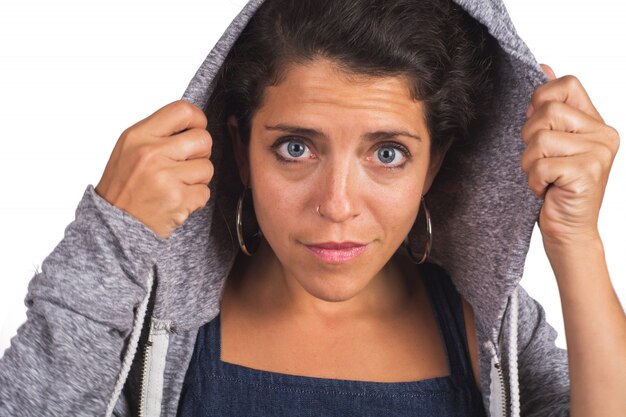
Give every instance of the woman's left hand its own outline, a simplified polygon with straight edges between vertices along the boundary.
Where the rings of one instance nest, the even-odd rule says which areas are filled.
[[[542,64],[542,68],[550,80],[537,88],[533,94],[527,114],[528,119],[521,130],[521,135],[527,146],[521,160],[521,167],[528,176],[529,187],[538,196],[545,200],[539,216],[539,225],[544,243],[559,246],[600,239],[597,225],[599,213],[612,164],[619,147],[619,133],[612,127],[606,124],[592,103],[580,81],[570,74],[557,78],[549,66]]]
[[[610,280],[603,247],[597,226],[599,212],[612,163],[619,147],[619,136],[616,130],[604,123],[578,79],[570,75],[557,78],[549,66],[542,66],[550,81],[536,88],[521,134],[527,146],[522,156],[521,164],[528,177],[528,183],[533,192],[544,199],[539,218],[539,224],[546,253],[552,267],[559,288],[568,356],[571,416],[585,416],[626,415],[626,402],[623,392],[626,381],[626,316]]]

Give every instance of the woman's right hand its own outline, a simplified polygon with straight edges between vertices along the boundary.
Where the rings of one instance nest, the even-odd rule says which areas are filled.
[[[213,176],[214,168],[209,158],[211,154],[212,138],[206,129],[207,119],[203,111],[195,105],[182,100],[178,100],[167,105],[125,130],[116,143],[101,179],[94,191],[110,203],[134,216],[163,239],[167,239],[176,228],[183,224],[191,213],[205,206],[210,197],[209,183]]]

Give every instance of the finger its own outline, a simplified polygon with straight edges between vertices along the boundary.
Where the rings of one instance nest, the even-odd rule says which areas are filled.
[[[520,164],[524,172],[528,173],[535,161],[541,158],[546,158],[570,156],[587,152],[593,151],[594,141],[584,135],[543,129],[536,132],[530,139],[521,159]]]
[[[160,153],[174,160],[181,161],[198,158],[209,158],[211,155],[213,142],[210,133],[204,129],[196,128],[163,139],[160,145]]]
[[[540,66],[544,72],[547,76],[549,80],[553,80],[557,78],[554,72],[550,66],[546,64],[540,64]]]
[[[584,167],[589,159],[585,154],[577,154],[579,155],[561,157],[543,158],[536,160],[529,171],[528,176],[528,184],[530,189],[538,196],[544,199],[548,187],[552,184],[559,187],[564,188],[581,177],[585,171]]]
[[[187,187],[187,196],[189,204],[190,210],[190,214],[195,211],[202,208],[206,205],[210,198],[211,193],[209,187],[205,184],[198,184]]]
[[[529,117],[546,102],[553,101],[563,102],[580,110],[604,124],[604,121],[595,107],[592,103],[590,98],[578,78],[572,75],[566,75],[550,81],[538,87],[534,92],[531,98],[531,106],[533,110],[528,113]]]
[[[207,118],[203,111],[198,107],[190,103],[183,100],[178,100],[168,104],[140,122],[151,135],[165,137],[193,128],[206,128],[208,123]]]
[[[544,129],[554,130],[573,133],[589,133],[601,131],[605,126],[584,112],[565,103],[557,101],[550,101],[544,103],[536,112],[523,126],[520,133],[525,143],[528,144],[528,140],[538,131]]]
[[[173,174],[185,184],[190,185],[203,184],[206,186],[212,179],[214,172],[214,168],[212,162],[208,159],[202,158],[179,162],[173,169]]]

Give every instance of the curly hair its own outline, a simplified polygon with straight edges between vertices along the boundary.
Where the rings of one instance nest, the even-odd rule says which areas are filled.
[[[328,58],[348,73],[375,77],[404,76],[409,80],[411,97],[424,103],[426,125],[431,141],[431,155],[455,141],[467,141],[473,124],[490,112],[491,99],[496,79],[496,41],[481,24],[451,0],[266,0],[253,16],[229,52],[215,79],[216,84],[208,104],[221,124],[222,132],[226,132],[225,119],[232,114],[237,118],[243,143],[249,144],[252,117],[262,105],[264,88],[279,84],[289,65],[309,62],[317,58]]]

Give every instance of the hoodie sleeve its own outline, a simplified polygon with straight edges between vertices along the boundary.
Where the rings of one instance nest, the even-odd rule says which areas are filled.
[[[148,295],[148,276],[158,249],[164,241],[137,219],[99,196],[91,184],[87,188],[75,212],[75,218],[65,229],[63,239],[46,258],[29,283],[25,301],[27,319],[18,329],[0,360],[0,416],[99,416],[104,415],[121,369],[124,351],[132,329],[137,307]]]
[[[518,369],[521,415],[529,417],[570,416],[569,374],[567,350],[558,347],[555,343],[558,333],[546,320],[545,312],[540,303],[531,297],[522,287],[518,285],[519,331]]]

